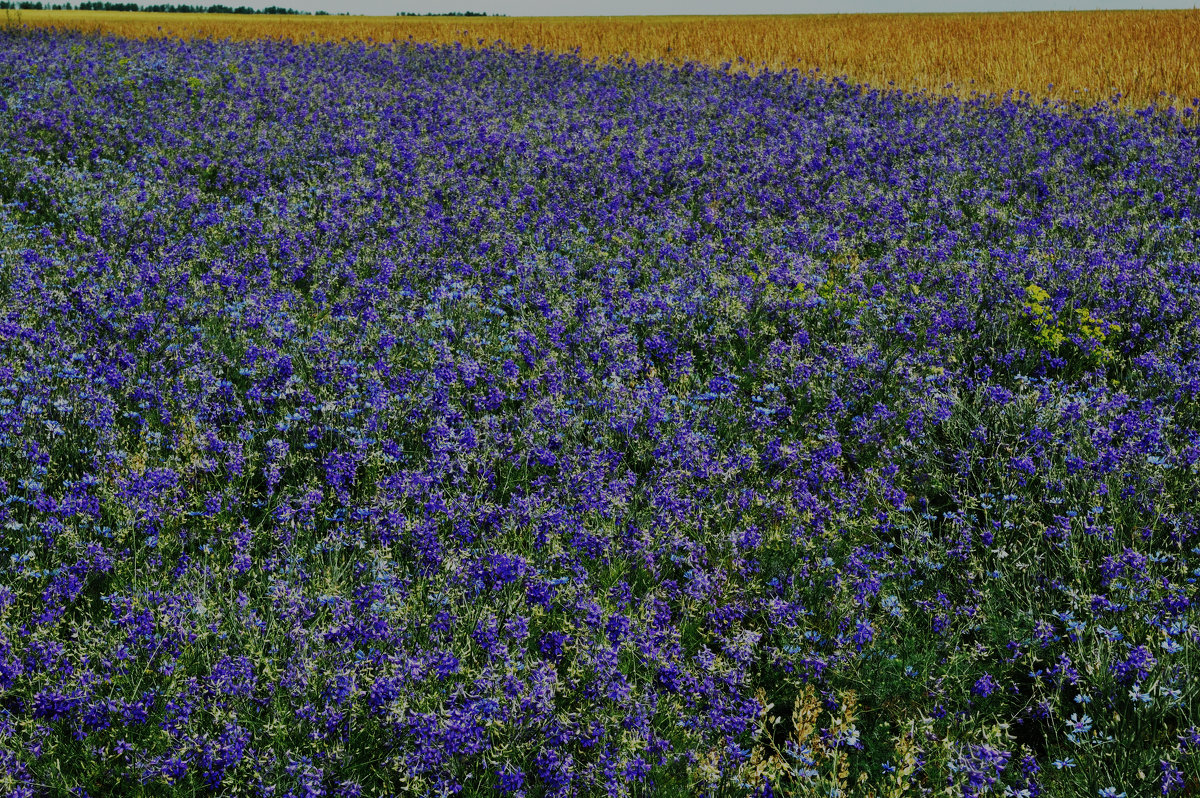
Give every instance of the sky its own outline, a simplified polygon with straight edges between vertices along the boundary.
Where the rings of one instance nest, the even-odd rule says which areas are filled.
[[[958,0],[951,2],[944,0],[801,0],[693,0],[684,3],[677,0],[270,0],[255,2],[221,0],[232,5],[277,5],[308,11],[346,12],[356,14],[392,15],[400,11],[424,12],[472,11],[519,16],[559,15],[566,16],[604,16],[650,14],[751,14],[806,13],[1016,11],[1151,8],[1195,8],[1200,0],[1151,0],[1147,2],[1132,0]]]

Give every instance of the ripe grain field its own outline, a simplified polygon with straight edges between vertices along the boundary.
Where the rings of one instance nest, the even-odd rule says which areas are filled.
[[[1024,91],[1033,97],[1088,104],[1120,93],[1129,104],[1144,105],[1175,97],[1173,104],[1187,107],[1200,92],[1200,10],[1180,10],[949,14],[810,15],[721,17],[683,16],[566,18],[446,18],[263,16],[65,11],[22,11],[20,23],[106,32],[136,38],[164,35],[242,39],[270,37],[300,40],[414,40],[475,46],[496,43],[562,52],[577,50],[585,59],[628,55],[636,60],[695,61],[714,66],[730,61],[737,69],[755,68],[815,70],[878,86],[954,93]]]

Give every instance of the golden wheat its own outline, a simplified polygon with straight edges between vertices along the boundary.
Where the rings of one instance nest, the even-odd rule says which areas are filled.
[[[477,46],[497,43],[557,51],[576,51],[585,58],[631,57],[638,60],[697,61],[712,65],[732,62],[734,69],[795,68],[882,86],[965,95],[1018,90],[1039,98],[1090,103],[1120,93],[1132,104],[1171,101],[1186,106],[1200,91],[1200,9],[1169,11],[1116,11],[942,14],[541,18],[452,18],[270,16],[30,11],[21,12],[20,24],[66,27],[139,38],[163,35],[241,39],[271,37],[311,40],[429,41]]]

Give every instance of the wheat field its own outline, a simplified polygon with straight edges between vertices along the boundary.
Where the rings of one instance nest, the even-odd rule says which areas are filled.
[[[8,24],[73,28],[139,38],[159,35],[230,38],[284,37],[300,40],[417,40],[478,46],[496,43],[557,51],[576,51],[585,58],[629,57],[638,60],[697,61],[715,66],[729,61],[734,69],[813,69],[873,85],[964,95],[1022,90],[1033,97],[1089,104],[1121,93],[1124,103],[1188,106],[1200,93],[1200,9],[1185,10],[866,15],[567,17],[522,18],[277,16],[61,11],[10,12]]]

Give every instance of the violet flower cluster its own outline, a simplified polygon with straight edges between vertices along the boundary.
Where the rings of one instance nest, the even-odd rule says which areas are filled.
[[[831,795],[1168,795],[1200,790],[1200,632],[1196,608],[1200,553],[1200,140],[1192,112],[1048,106],[1017,97],[956,99],[879,90],[814,75],[600,62],[514,49],[122,39],[13,29],[0,34],[0,793],[19,795]]]

